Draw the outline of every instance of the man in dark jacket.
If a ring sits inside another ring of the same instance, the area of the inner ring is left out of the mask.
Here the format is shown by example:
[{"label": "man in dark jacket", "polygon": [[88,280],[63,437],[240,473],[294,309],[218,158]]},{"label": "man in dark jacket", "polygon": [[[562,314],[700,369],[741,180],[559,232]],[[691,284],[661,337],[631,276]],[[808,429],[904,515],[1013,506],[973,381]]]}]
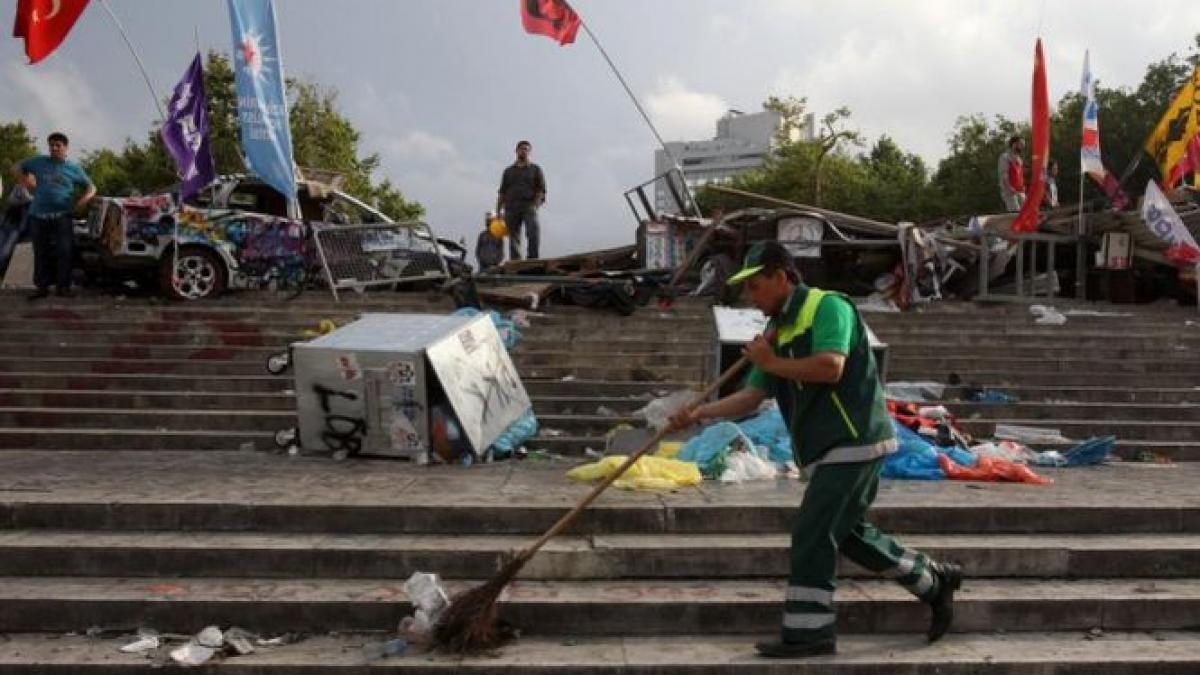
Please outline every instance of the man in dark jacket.
[{"label": "man in dark jacket", "polygon": [[546,199],[546,184],[541,168],[528,160],[532,147],[529,141],[523,140],[516,145],[516,161],[504,170],[498,193],[497,210],[503,213],[510,236],[510,258],[514,260],[521,259],[520,242],[524,228],[528,238],[527,258],[539,258],[540,231],[537,211]]},{"label": "man in dark jacket", "polygon": [[962,581],[959,566],[937,562],[885,534],[865,518],[875,497],[884,458],[898,447],[863,323],[854,305],[842,295],[804,286],[786,249],[776,241],[755,243],[748,253],[742,270],[728,279],[730,284],[746,282],[753,305],[770,318],[769,328],[744,350],[754,365],[743,389],[723,399],[672,415],[672,426],[679,429],[707,419],[741,417],[754,411],[769,396],[774,397],[789,428],[796,462],[805,467],[811,476],[793,526],[790,567],[779,640],[757,644],[759,654],[769,657],[802,657],[836,653],[836,617],[833,601],[839,552],[864,568],[894,579],[931,608],[932,619],[926,635],[931,643],[941,638],[951,625],[953,596]]}]

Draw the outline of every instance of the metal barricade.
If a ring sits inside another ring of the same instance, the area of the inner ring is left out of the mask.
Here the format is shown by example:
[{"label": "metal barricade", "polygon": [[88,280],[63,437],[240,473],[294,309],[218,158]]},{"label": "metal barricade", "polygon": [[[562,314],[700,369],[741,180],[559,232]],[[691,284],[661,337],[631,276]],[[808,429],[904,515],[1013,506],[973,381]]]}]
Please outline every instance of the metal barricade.
[{"label": "metal barricade", "polygon": [[378,286],[395,286],[399,284],[427,280],[447,279],[449,275],[448,267],[435,237],[426,223],[412,222],[338,226],[319,224],[314,226],[314,239],[321,264],[335,301],[339,300],[338,291],[348,289],[359,291]]},{"label": "metal barricade", "polygon": [[[1058,297],[1059,292],[1055,263],[1058,246],[1066,246],[1075,248],[1076,275],[1075,297],[1081,300],[1084,296],[1083,278],[1086,273],[1086,239],[1078,236],[1038,233],[1010,234],[1004,237],[991,233],[983,233],[980,237],[981,249],[979,259],[979,294],[975,297],[978,301],[1001,302],[1032,302],[1040,299]],[[1015,243],[1015,293],[996,293],[991,290],[992,278],[992,268],[991,253],[995,252],[994,245],[1000,241]],[[1042,271],[1043,279],[1042,288],[1038,287],[1038,266],[1039,252],[1047,264]]]}]

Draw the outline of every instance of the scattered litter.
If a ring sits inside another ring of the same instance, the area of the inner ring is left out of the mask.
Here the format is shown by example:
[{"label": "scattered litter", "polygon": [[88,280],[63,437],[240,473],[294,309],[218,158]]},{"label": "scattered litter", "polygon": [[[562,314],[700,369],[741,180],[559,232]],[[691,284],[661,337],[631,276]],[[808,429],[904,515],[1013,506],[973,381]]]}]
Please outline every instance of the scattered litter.
[{"label": "scattered litter", "polygon": [[224,642],[224,633],[216,626],[208,626],[195,636],[195,641],[202,646],[216,648],[223,646]]},{"label": "scattered litter", "polygon": [[1010,404],[1019,402],[1019,398],[1002,390],[975,388],[968,388],[963,395],[963,400],[968,402],[996,404]]},{"label": "scattered litter", "polygon": [[539,435],[543,437],[549,437],[554,438],[564,436],[565,432],[561,430],[552,428],[545,428],[540,431]]},{"label": "scattered litter", "polygon": [[1034,304],[1030,306],[1030,311],[1036,318],[1035,323],[1045,325],[1064,325],[1067,321],[1067,317],[1052,307]]},{"label": "scattered litter", "polygon": [[138,639],[119,648],[122,653],[139,654],[160,648],[161,640],[157,634],[149,632],[141,632],[140,630]]},{"label": "scattered litter", "polygon": [[566,382],[568,382],[576,380],[576,377],[573,375],[566,375],[561,378],[561,381]]},{"label": "scattered litter", "polygon": [[676,458],[685,444],[681,441],[661,441],[657,450],[655,456],[666,458]]},{"label": "scattered litter", "polygon": [[1063,436],[1060,430],[1007,424],[997,424],[993,436],[998,439],[1005,440],[1013,440],[1028,445],[1063,443],[1071,443],[1070,439]]},{"label": "scattered litter", "polygon": [[863,301],[857,303],[857,309],[861,312],[901,312],[900,307],[892,300],[888,299],[881,293],[876,292],[871,294]]},{"label": "scattered litter", "polygon": [[780,473],[779,469],[772,463],[751,452],[745,451],[730,452],[725,461],[725,469],[719,478],[720,482],[731,483],[737,483],[760,480],[773,480],[779,477]]},{"label": "scattered litter", "polygon": [[224,639],[227,650],[237,655],[248,655],[254,653],[255,649],[253,643],[255,635],[238,627],[230,627],[224,634]]},{"label": "scattered litter", "polygon": [[596,409],[596,413],[598,416],[609,417],[616,417],[620,415],[617,412],[606,406],[601,405]]},{"label": "scattered litter", "polygon": [[678,411],[691,402],[696,397],[696,392],[689,390],[679,390],[651,401],[645,406],[634,413],[635,416],[644,418],[650,426],[659,432],[668,426],[670,416]]},{"label": "scattered litter", "polygon": [[244,442],[239,445],[239,450],[247,452],[254,451],[255,447],[254,442]]},{"label": "scattered litter", "polygon": [[599,451],[595,450],[590,447],[585,447],[584,451],[584,455],[590,458],[597,459],[601,459],[606,455]]},{"label": "scattered litter", "polygon": [[916,381],[918,382],[890,382],[885,385],[887,399],[914,402],[927,402],[941,400],[945,392],[945,385],[937,382]]},{"label": "scattered litter", "polygon": [[299,633],[285,633],[272,638],[257,638],[254,643],[261,647],[279,647],[297,643],[304,640],[304,636]]},{"label": "scattered litter", "polygon": [[191,642],[170,652],[170,657],[178,664],[188,666],[196,666],[204,664],[212,658],[215,653],[215,649],[192,642]]},{"label": "scattered litter", "polygon": [[449,605],[449,598],[442,586],[438,575],[420,572],[414,572],[404,584],[403,588],[414,608],[414,613],[401,619],[398,630],[405,643],[405,650],[408,643],[424,645],[429,643],[433,628],[444,611]]},{"label": "scattered litter", "polygon": [[408,648],[408,642],[400,638],[379,642],[371,642],[367,643],[362,646],[362,651],[364,658],[367,662],[373,662],[405,654]]},{"label": "scattered litter", "polygon": [[991,457],[978,457],[974,466],[961,466],[946,455],[940,453],[937,458],[940,467],[948,479],[957,480],[1009,482],[1017,482],[1038,485],[1046,485],[1052,483],[1051,479],[1039,476],[1025,465]]},{"label": "scattered litter", "polygon": [[1132,313],[1115,312],[1083,309],[1069,309],[1063,313],[1067,316],[1105,317],[1111,317],[1115,318],[1122,317],[1133,317]]},{"label": "scattered litter", "polygon": [[1103,637],[1104,631],[1098,627],[1094,627],[1087,631],[1084,637],[1088,640],[1095,640]]}]

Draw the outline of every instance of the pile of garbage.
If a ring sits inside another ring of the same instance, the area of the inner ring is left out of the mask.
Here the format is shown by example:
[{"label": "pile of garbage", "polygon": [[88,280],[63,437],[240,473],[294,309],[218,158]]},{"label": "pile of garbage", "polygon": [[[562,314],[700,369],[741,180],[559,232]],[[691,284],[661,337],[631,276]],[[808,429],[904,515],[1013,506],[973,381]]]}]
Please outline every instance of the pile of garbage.
[{"label": "pile of garbage", "polygon": [[[1071,467],[1095,465],[1106,461],[1116,442],[1115,436],[1092,437],[1064,451],[1032,449],[1040,444],[1072,444],[1059,430],[1001,424],[996,426],[992,439],[976,440],[965,432],[944,405],[923,405],[925,398],[936,399],[944,395],[945,386],[931,381],[889,385],[889,407],[899,448],[885,459],[881,475],[894,479],[1000,481],[1044,485],[1054,482],[1036,472],[1033,467]],[[641,458],[613,485],[625,489],[666,490],[698,485],[705,479],[729,483],[773,479],[799,475],[787,426],[776,404],[771,400],[750,418],[712,423],[685,441],[662,441],[654,453]],[[657,431],[666,427],[670,414],[689,402],[695,392],[681,391],[653,400],[636,413]],[[609,477],[626,459],[628,455],[614,454],[570,470],[568,478],[588,482]],[[996,403],[1014,403],[1017,398],[999,390],[967,389],[966,400]],[[902,396],[911,396],[919,401],[904,401]]]}]

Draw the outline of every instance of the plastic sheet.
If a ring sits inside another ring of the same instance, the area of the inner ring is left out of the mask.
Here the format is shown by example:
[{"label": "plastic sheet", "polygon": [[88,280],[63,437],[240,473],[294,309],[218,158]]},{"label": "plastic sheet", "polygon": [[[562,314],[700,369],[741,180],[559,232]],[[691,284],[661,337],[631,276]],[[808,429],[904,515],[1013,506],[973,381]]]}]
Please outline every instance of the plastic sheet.
[{"label": "plastic sheet", "polygon": [[[626,489],[661,490],[698,485],[703,479],[697,466],[692,463],[652,456],[643,456],[612,484],[616,487]],[[570,479],[583,482],[589,482],[603,479],[613,474],[628,458],[622,455],[614,455],[595,462],[583,465],[570,470],[567,475]]]},{"label": "plastic sheet", "polygon": [[1025,465],[993,457],[979,457],[974,467],[963,466],[956,463],[949,457],[945,455],[939,455],[938,460],[940,466],[947,478],[955,480],[999,482],[1018,482],[1039,485],[1047,485],[1053,482],[1051,479],[1045,478],[1035,473]]}]

